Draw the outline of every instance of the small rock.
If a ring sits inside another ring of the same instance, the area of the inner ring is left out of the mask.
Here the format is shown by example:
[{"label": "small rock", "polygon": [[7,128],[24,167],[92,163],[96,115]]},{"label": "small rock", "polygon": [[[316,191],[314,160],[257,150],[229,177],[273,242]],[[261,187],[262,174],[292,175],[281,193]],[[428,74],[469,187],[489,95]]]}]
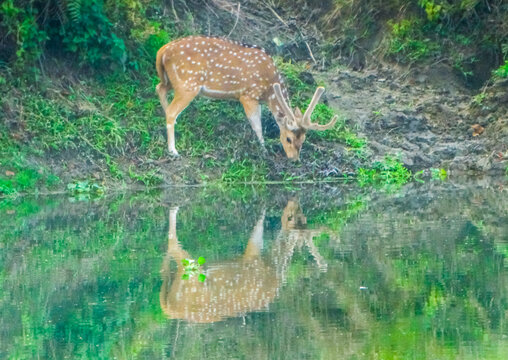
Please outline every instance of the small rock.
[{"label": "small rock", "polygon": [[473,131],[472,136],[478,136],[483,133],[485,129],[479,124],[475,124],[470,127],[474,130]]}]

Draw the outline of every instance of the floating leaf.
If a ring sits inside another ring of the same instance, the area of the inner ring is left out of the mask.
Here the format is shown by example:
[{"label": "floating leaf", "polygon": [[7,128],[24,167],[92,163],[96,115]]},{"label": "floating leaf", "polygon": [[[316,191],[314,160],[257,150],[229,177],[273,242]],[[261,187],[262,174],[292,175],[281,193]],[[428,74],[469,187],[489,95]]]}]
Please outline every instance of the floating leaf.
[{"label": "floating leaf", "polygon": [[203,265],[206,261],[204,257],[199,257],[198,259],[198,263],[199,265]]},{"label": "floating leaf", "polygon": [[190,276],[188,276],[190,275],[186,273],[182,275],[182,279],[184,280],[188,280]]},{"label": "floating leaf", "polygon": [[200,282],[204,282],[206,279],[206,275],[202,274],[199,274],[198,279]]},{"label": "floating leaf", "polygon": [[181,261],[183,266],[185,267],[189,266],[190,262],[188,259],[182,259]]}]

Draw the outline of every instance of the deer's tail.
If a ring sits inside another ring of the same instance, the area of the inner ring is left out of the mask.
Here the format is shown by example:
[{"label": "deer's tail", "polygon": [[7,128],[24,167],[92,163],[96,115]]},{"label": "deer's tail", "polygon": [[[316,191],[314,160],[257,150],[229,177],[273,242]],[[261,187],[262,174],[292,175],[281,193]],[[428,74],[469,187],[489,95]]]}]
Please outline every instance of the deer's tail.
[{"label": "deer's tail", "polygon": [[164,65],[165,61],[166,63],[166,58],[168,55],[167,46],[163,46],[157,53],[156,60],[156,68],[161,84],[165,87],[170,89],[172,87]]}]

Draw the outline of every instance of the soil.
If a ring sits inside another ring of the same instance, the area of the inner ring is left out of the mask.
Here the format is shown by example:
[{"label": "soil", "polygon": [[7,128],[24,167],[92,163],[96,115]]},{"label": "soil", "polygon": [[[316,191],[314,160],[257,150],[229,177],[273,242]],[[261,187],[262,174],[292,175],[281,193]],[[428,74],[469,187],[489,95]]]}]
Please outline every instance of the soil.
[{"label": "soil", "polygon": [[[451,70],[444,65],[438,65],[433,68],[412,68],[409,74],[404,74],[398,69],[376,69],[359,72],[343,69],[334,75],[327,74],[329,79],[328,96],[330,106],[347,115],[351,125],[368,139],[368,147],[374,157],[382,157],[385,153],[400,154],[404,165],[413,171],[431,168],[443,168],[456,173],[464,172],[503,173],[508,165],[508,81],[500,81],[476,94],[459,83]],[[473,127],[478,124],[484,131],[477,135]]]}]

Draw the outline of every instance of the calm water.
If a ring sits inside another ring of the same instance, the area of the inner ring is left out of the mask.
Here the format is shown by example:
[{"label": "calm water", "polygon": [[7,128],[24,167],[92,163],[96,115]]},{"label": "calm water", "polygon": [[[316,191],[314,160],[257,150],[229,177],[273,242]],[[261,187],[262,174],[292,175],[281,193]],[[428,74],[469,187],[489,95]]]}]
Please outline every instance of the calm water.
[{"label": "calm water", "polygon": [[[0,202],[0,358],[59,359],[99,358],[110,359],[498,359],[508,358],[508,187],[505,179],[480,184],[418,183],[391,193],[343,187],[284,189],[183,189],[147,194],[125,194],[87,201],[57,197]],[[207,259],[200,271],[208,277],[203,284],[195,276],[183,281],[181,259]]]}]

